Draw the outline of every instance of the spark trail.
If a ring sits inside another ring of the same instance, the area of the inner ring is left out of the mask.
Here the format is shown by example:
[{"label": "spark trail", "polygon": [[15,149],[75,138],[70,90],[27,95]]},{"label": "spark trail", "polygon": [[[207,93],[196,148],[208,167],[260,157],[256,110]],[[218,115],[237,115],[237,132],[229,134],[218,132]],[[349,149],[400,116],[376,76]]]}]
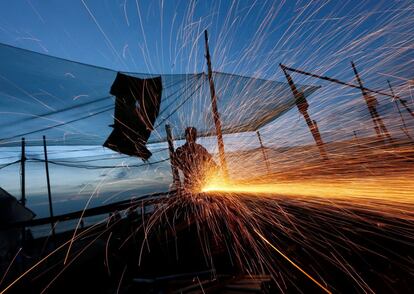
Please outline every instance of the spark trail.
[{"label": "spark trail", "polygon": [[[99,6],[82,0],[82,10],[102,38],[104,54],[115,57],[115,67],[138,72],[144,71],[169,73],[202,72],[205,68],[203,54],[202,32],[208,28],[211,38],[211,53],[214,70],[230,74],[215,73],[219,109],[225,124],[244,126],[243,115],[253,113],[263,141],[261,147],[254,133],[237,133],[224,137],[230,180],[224,183],[213,176],[200,193],[179,194],[151,205],[155,210],[121,240],[121,249],[138,235],[145,240],[135,248],[141,261],[162,234],[174,239],[181,227],[194,226],[200,240],[198,244],[210,268],[215,269],[214,255],[211,248],[218,244],[229,252],[234,266],[244,274],[269,273],[281,292],[288,292],[293,287],[301,292],[303,284],[297,281],[298,274],[304,275],[324,291],[363,292],[406,290],[414,269],[413,259],[403,254],[413,252],[414,236],[414,172],[414,119],[409,110],[413,109],[412,52],[414,37],[413,3],[409,1],[387,2],[315,2],[297,1],[214,2],[210,7],[204,7],[201,1],[193,1],[190,5],[164,2],[149,7],[143,3],[124,3],[120,9],[121,29],[135,28],[133,39],[125,35],[114,35],[113,24],[106,24]],[[128,190],[154,188],[158,183],[155,179],[170,179],[163,165],[150,166],[136,165],[136,159],[127,160],[114,154],[102,154],[101,159],[93,152],[64,161],[62,178],[68,178],[67,169],[92,168],[104,170],[106,175],[89,173],[73,185],[82,197],[91,199],[102,195],[105,189],[111,194],[107,201],[126,191],[130,197],[138,195]],[[261,113],[274,106],[276,100],[270,88],[273,81],[286,82],[278,63],[312,74],[291,73],[293,81],[298,84],[319,86],[308,99],[310,117],[320,131],[330,161],[322,161],[305,122],[298,112],[291,96],[280,106],[284,109],[271,123],[263,126]],[[185,109],[180,99],[165,101],[176,110],[177,134],[189,125],[209,125],[211,121],[209,101],[204,99],[207,88],[201,85],[203,75],[190,76],[179,79],[185,86],[177,92],[187,103]],[[362,83],[376,94],[388,92],[387,78],[391,78],[394,92],[370,98],[393,140],[385,142],[375,137],[375,128],[361,90],[346,86],[357,84],[349,61],[356,63]],[[38,261],[0,291],[6,293],[59,251],[74,257],[71,249],[88,231],[75,231],[70,239]],[[73,121],[45,117],[39,113],[3,113],[1,114],[50,120],[52,129],[63,128],[70,134],[81,135],[84,130],[71,125]],[[28,98],[54,114],[54,104],[49,105],[36,94],[13,85]],[[103,259],[110,273],[110,249],[116,232],[109,227]],[[130,267],[122,267],[122,275],[114,290],[126,283]],[[214,137],[203,141],[212,153],[217,153]],[[346,83],[339,85],[317,78],[326,76]],[[70,99],[81,100],[91,93],[81,92]],[[125,175],[121,180],[111,167],[121,168]],[[137,64],[132,55],[142,52],[142,64]],[[155,28],[152,21],[159,13],[161,28]],[[114,161],[114,165],[97,164],[107,158]],[[47,16],[36,12],[42,21],[49,22]],[[83,161],[99,162],[92,166],[84,166]],[[154,131],[156,139],[163,139],[158,129]],[[65,184],[56,185],[56,191],[66,188]],[[76,259],[70,259],[59,275]],[[160,36],[165,48],[152,35]],[[231,97],[223,97],[230,88]],[[88,183],[79,189],[79,181]],[[159,29],[159,34],[149,34],[153,30]],[[56,275],[47,286],[58,280]],[[102,138],[102,134],[90,134]]]}]

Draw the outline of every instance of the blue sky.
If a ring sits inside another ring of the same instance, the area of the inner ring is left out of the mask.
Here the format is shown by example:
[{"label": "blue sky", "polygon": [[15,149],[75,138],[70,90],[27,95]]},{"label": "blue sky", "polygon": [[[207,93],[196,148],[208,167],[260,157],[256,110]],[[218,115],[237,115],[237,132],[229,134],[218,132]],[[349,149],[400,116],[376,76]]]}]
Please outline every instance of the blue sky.
[{"label": "blue sky", "polygon": [[[167,73],[181,71],[183,66],[175,65],[175,61],[182,62],[180,55],[188,57],[189,43],[194,43],[192,39],[184,40],[189,37],[194,37],[194,33],[201,34],[204,28],[210,29],[212,48],[223,23],[222,19],[232,10],[232,3],[218,2],[211,5],[209,1],[59,1],[27,1],[0,2],[1,10],[0,41],[6,43],[65,58],[115,69],[142,72],[149,71],[145,62],[150,52],[151,60],[147,62],[153,65],[150,69],[159,72]],[[247,19],[238,38],[243,44],[254,30],[251,26],[253,18],[260,17],[255,10]],[[250,4],[246,2],[234,10],[243,12],[250,8]],[[181,32],[185,34],[191,33],[191,36],[180,36]],[[258,7],[258,11],[264,9],[270,2],[262,8]],[[194,2],[194,9],[189,3]],[[203,48],[201,43],[197,50]]]},{"label": "blue sky", "polygon": [[[304,1],[163,1],[104,0],[52,1],[18,0],[0,2],[0,42],[64,58],[119,70],[142,72],[172,73],[201,71],[205,68],[203,55],[204,47],[202,33],[205,28],[209,29],[215,68],[223,71],[270,77],[281,75],[276,65],[280,62],[302,65],[319,62],[325,65],[325,70],[338,71],[338,61],[332,58],[333,53],[344,60],[352,56],[357,60],[366,55],[368,50],[375,50],[387,42],[385,32],[370,37],[351,50],[347,47],[385,27],[410,13],[409,1],[315,1],[311,3]],[[399,24],[391,28],[398,33],[408,29]],[[362,69],[370,63],[363,59],[360,65]]]}]

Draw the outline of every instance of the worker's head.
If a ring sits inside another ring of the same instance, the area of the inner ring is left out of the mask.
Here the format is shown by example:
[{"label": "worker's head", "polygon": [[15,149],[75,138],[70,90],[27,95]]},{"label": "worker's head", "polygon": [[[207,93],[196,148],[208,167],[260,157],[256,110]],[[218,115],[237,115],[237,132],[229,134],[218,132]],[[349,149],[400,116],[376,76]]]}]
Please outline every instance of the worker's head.
[{"label": "worker's head", "polygon": [[187,127],[185,131],[185,136],[187,143],[195,143],[197,138],[197,129],[194,127]]}]

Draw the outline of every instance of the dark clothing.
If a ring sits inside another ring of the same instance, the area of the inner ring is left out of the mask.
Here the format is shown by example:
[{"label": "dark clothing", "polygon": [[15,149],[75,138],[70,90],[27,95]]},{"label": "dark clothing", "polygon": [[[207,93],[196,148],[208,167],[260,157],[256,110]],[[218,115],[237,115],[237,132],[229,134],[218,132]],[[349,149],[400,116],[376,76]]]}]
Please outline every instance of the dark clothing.
[{"label": "dark clothing", "polygon": [[184,176],[184,185],[186,188],[197,189],[201,188],[205,182],[208,175],[216,171],[217,167],[212,157],[208,152],[202,145],[195,143],[185,143],[184,145],[178,148],[175,153],[175,165],[183,172]]},{"label": "dark clothing", "polygon": [[153,154],[146,148],[146,144],[154,127],[153,126],[160,110],[161,97],[162,93],[162,84],[161,77],[146,79],[141,79],[119,73],[118,74],[111,88],[110,93],[116,96],[115,104],[114,123],[112,126],[114,129],[104,144],[104,146],[118,152],[133,156],[137,156],[146,160]]}]

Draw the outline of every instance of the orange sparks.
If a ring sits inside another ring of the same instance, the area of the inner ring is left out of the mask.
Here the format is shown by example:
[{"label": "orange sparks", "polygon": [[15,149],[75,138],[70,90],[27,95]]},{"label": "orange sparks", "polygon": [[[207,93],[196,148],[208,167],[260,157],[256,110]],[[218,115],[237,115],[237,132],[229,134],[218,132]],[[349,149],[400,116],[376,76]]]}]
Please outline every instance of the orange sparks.
[{"label": "orange sparks", "polygon": [[313,282],[323,290],[327,293],[331,294],[332,292],[330,291],[315,279],[300,267],[290,259],[278,249],[271,243],[261,234],[256,230],[255,229],[255,233],[265,242],[279,254],[291,264],[301,272]]}]

